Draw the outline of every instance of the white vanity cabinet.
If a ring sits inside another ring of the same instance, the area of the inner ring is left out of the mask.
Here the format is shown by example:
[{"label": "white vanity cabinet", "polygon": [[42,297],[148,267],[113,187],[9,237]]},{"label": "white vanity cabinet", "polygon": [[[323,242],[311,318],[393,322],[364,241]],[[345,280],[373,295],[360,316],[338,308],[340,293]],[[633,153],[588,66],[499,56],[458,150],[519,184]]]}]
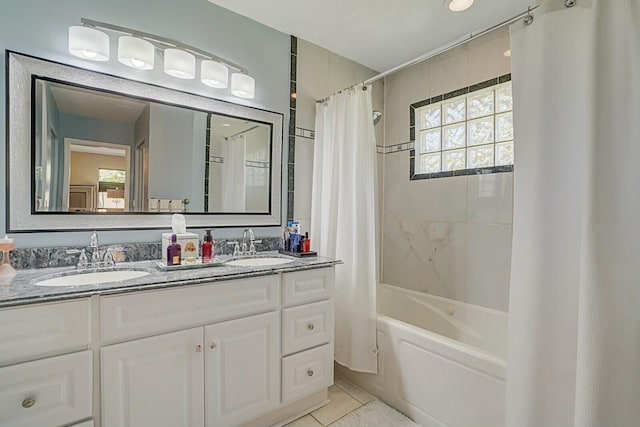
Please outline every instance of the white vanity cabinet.
[{"label": "white vanity cabinet", "polygon": [[204,387],[203,328],[195,328],[105,347],[101,349],[102,391],[102,414],[103,426],[122,427],[129,426],[204,427]]},{"label": "white vanity cabinet", "polygon": [[273,272],[260,276],[168,287],[154,290],[127,292],[48,304],[19,306],[0,310],[0,426],[51,427],[73,426],[118,427],[204,427],[267,426],[292,419],[327,403],[327,387],[333,383],[333,345],[334,329],[332,292],[334,271],[333,266],[282,273]]}]

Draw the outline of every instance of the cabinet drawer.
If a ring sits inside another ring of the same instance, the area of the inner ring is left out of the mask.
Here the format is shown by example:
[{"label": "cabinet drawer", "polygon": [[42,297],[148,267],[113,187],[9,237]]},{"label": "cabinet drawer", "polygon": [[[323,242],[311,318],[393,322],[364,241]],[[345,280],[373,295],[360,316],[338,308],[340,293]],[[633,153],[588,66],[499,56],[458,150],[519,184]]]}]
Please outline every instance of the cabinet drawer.
[{"label": "cabinet drawer", "polygon": [[318,391],[328,387],[333,383],[333,344],[326,344],[326,345],[283,358],[282,365],[282,397],[283,403],[287,403]]},{"label": "cabinet drawer", "polygon": [[138,293],[101,298],[101,330],[103,342],[108,344],[120,341],[188,328],[218,321],[274,310],[278,305],[278,274],[253,278],[227,281],[182,288]]},{"label": "cabinet drawer", "polygon": [[328,299],[331,295],[334,282],[334,267],[328,268],[316,269],[287,273],[283,274],[283,306],[290,306]]},{"label": "cabinet drawer", "polygon": [[333,302],[330,300],[289,308],[283,310],[283,354],[289,354],[314,347],[332,341],[334,330],[334,315]]},{"label": "cabinet drawer", "polygon": [[92,416],[92,351],[76,353],[0,368],[0,425],[4,427],[32,427],[65,425]]},{"label": "cabinet drawer", "polygon": [[89,315],[90,307],[88,299],[70,302],[18,307],[0,311],[0,366],[9,365],[25,361],[86,349],[89,343]]}]

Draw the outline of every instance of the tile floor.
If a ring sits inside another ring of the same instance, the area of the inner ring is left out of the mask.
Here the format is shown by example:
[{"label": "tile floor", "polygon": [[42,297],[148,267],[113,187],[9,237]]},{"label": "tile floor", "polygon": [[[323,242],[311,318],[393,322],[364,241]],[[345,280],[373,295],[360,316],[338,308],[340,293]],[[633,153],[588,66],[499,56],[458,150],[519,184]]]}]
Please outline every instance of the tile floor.
[{"label": "tile floor", "polygon": [[362,407],[368,403],[377,399],[359,387],[343,378],[336,376],[334,383],[329,389],[329,397],[330,403],[316,410],[311,413],[288,424],[284,427],[327,427],[332,425],[339,420],[357,409]]}]

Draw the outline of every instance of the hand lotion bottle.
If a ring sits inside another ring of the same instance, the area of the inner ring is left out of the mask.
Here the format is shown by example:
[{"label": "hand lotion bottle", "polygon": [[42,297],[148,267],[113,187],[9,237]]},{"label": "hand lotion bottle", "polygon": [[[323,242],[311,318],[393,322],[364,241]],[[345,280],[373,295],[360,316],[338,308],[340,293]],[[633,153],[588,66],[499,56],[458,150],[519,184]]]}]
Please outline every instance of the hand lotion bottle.
[{"label": "hand lotion bottle", "polygon": [[213,237],[211,233],[211,230],[207,230],[205,235],[203,239],[202,248],[201,246],[202,263],[209,263],[213,262],[214,258],[214,250]]}]

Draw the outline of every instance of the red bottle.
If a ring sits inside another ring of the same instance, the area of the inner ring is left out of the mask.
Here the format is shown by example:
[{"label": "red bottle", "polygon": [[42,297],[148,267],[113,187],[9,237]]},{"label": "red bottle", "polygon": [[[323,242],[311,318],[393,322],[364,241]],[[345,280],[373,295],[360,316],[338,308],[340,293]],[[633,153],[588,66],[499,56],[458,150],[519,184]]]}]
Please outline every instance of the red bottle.
[{"label": "red bottle", "polygon": [[209,263],[213,262],[214,258],[214,252],[213,237],[211,233],[211,230],[207,230],[205,235],[203,241],[201,249],[202,263]]},{"label": "red bottle", "polygon": [[307,233],[306,231],[304,240],[302,241],[302,245],[301,252],[305,253],[310,252],[310,240],[308,236],[308,231]]}]

